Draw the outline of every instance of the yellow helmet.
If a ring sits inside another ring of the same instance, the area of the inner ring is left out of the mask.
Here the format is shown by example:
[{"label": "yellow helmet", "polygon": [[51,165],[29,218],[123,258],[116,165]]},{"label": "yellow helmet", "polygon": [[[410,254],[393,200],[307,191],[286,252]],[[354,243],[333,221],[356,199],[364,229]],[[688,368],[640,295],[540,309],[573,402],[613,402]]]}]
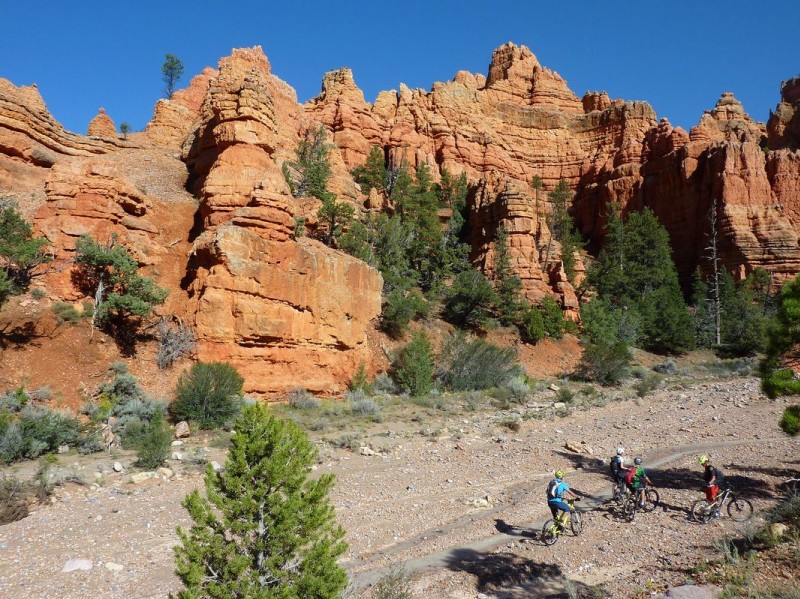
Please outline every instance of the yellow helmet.
[{"label": "yellow helmet", "polygon": [[554,474],[556,478],[561,479],[565,476],[565,471],[561,469],[557,470],[556,470]]},{"label": "yellow helmet", "polygon": [[710,461],[708,456],[706,455],[702,455],[697,458],[698,463],[701,465],[705,466]]}]

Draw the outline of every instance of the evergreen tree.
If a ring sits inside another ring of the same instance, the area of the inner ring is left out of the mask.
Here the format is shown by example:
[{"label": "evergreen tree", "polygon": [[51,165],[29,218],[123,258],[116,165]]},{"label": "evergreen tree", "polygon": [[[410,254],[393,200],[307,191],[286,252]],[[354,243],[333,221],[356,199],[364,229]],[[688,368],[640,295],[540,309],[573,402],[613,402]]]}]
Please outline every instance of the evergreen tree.
[{"label": "evergreen tree", "polygon": [[327,193],[322,201],[322,205],[317,212],[317,216],[324,225],[327,231],[325,241],[327,245],[334,246],[334,240],[341,236],[343,227],[347,226],[352,222],[355,212],[354,207],[346,202],[337,202],[335,194]]},{"label": "evergreen tree", "polygon": [[162,79],[165,85],[165,94],[168,99],[172,98],[178,81],[182,76],[184,72],[184,66],[180,59],[173,54],[167,53],[165,56],[165,60],[162,66]]},{"label": "evergreen tree", "polygon": [[[47,242],[43,237],[34,237],[31,226],[22,217],[13,203],[0,200],[0,268],[14,290],[19,291],[26,289],[30,282],[33,269],[48,260],[43,250]],[[4,286],[0,282],[0,289]]]},{"label": "evergreen tree", "polygon": [[488,325],[493,309],[497,302],[497,296],[490,282],[486,280],[482,273],[474,269],[469,269],[456,275],[451,288],[446,293],[445,299],[444,314],[445,319],[458,326],[474,329],[479,329]]},{"label": "evergreen tree", "polygon": [[726,355],[741,356],[751,356],[764,349],[766,343],[768,319],[765,313],[766,294],[759,290],[757,282],[758,274],[750,274],[746,280],[737,285],[733,278],[728,272],[723,270],[720,274],[720,311],[722,316],[720,329],[721,349]]},{"label": "evergreen tree", "polygon": [[571,282],[574,278],[576,262],[575,253],[581,246],[581,237],[574,229],[574,223],[569,211],[570,203],[573,195],[567,182],[562,178],[550,194],[551,209],[548,220],[548,226],[550,230],[551,238],[547,246],[545,257],[545,266],[549,265],[553,241],[559,242],[561,246],[561,259],[565,273]]},{"label": "evergreen tree", "polygon": [[424,330],[419,330],[413,336],[411,341],[401,349],[396,358],[393,367],[395,379],[402,389],[413,396],[426,395],[432,389],[432,379],[434,368],[434,360],[433,347]]},{"label": "evergreen tree", "polygon": [[410,173],[407,165],[404,161],[400,166],[389,174],[390,184],[390,192],[389,196],[393,204],[395,213],[405,222],[406,213],[408,212],[412,194],[413,178]]},{"label": "evergreen tree", "polygon": [[109,328],[114,336],[126,345],[132,343],[139,326],[151,313],[153,307],[164,302],[168,292],[156,285],[154,280],[138,275],[138,264],[123,246],[119,245],[115,236],[104,246],[88,236],[83,236],[76,243],[76,261],[79,268],[75,276],[83,290],[94,296],[93,326],[97,322]]},{"label": "evergreen tree", "polygon": [[666,352],[683,352],[693,346],[694,325],[681,294],[676,271],[672,260],[668,234],[649,208],[641,212],[632,213],[625,223],[614,211],[609,216],[608,230],[603,248],[587,274],[587,282],[595,288],[601,298],[605,298],[616,308],[633,310],[641,316],[641,335],[639,339],[642,347],[655,351]]},{"label": "evergreen tree", "polygon": [[763,391],[771,398],[781,395],[791,395],[800,394],[800,378],[795,371],[800,363],[800,275],[784,285],[780,292],[775,316],[769,328],[766,351],[760,366]]},{"label": "evergreen tree", "polygon": [[264,599],[337,599],[347,584],[347,575],[336,560],[346,549],[343,529],[335,523],[335,513],[328,496],[333,484],[333,476],[326,473],[314,480],[308,475],[318,453],[303,431],[293,421],[276,419],[265,405],[255,404],[246,408],[235,424],[225,468],[219,473],[207,468],[205,482],[207,499],[194,489],[183,502],[193,522],[189,530],[177,528],[181,543],[175,549],[177,565],[176,572],[186,588],[177,595],[181,599],[244,597]]},{"label": "evergreen tree", "polygon": [[0,308],[4,305],[8,298],[12,293],[14,288],[12,282],[8,278],[4,270],[0,270]]},{"label": "evergreen tree", "polygon": [[363,193],[368,195],[373,187],[379,192],[385,191],[386,179],[386,169],[384,157],[384,153],[379,146],[372,146],[369,154],[364,165],[356,166],[352,171],[355,182],[359,184]]},{"label": "evergreen tree", "polygon": [[503,324],[507,325],[517,321],[525,306],[519,296],[522,286],[520,278],[512,272],[508,246],[508,234],[504,227],[499,227],[496,233],[494,244],[494,281],[500,320]]},{"label": "evergreen tree", "polygon": [[327,133],[324,126],[318,125],[307,130],[303,139],[299,141],[296,150],[296,161],[284,163],[282,170],[294,197],[315,197],[324,201],[330,199],[332,195],[326,188],[332,175],[329,159],[329,154],[331,147],[326,141]]}]

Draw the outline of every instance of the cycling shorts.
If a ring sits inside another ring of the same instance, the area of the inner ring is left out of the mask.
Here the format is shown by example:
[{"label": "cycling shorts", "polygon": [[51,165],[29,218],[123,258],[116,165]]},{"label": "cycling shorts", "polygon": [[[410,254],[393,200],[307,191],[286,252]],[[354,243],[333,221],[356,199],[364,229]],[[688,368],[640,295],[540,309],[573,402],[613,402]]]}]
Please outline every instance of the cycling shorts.
[{"label": "cycling shorts", "polygon": [[717,497],[720,489],[718,485],[711,485],[706,487],[706,499],[710,502],[714,502]]}]

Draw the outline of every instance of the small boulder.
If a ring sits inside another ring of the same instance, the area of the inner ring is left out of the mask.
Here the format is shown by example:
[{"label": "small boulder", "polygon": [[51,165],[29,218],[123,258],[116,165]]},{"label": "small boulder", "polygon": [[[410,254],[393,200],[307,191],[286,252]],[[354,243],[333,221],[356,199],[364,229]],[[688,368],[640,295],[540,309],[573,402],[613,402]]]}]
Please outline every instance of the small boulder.
[{"label": "small boulder", "polygon": [[125,469],[123,465],[118,461],[115,461],[113,465],[113,470],[118,473],[122,473]]},{"label": "small boulder", "polygon": [[93,565],[93,560],[78,558],[74,558],[67,561],[63,567],[62,572],[70,572],[74,571],[79,570],[87,571],[92,569]]},{"label": "small boulder", "polygon": [[169,468],[164,467],[160,467],[157,471],[157,474],[161,477],[165,479],[169,479],[170,478],[174,475],[173,471]]},{"label": "small boulder", "polygon": [[130,482],[134,484],[140,484],[152,478],[156,477],[156,473],[151,471],[141,472],[131,475]]},{"label": "small boulder", "polygon": [[359,454],[363,456],[375,456],[376,452],[371,448],[367,446],[361,446],[363,447],[359,447]]},{"label": "small boulder", "polygon": [[114,572],[122,571],[124,568],[124,566],[120,564],[113,562],[106,562],[103,566],[108,570]]},{"label": "small boulder", "polygon": [[179,439],[185,438],[190,436],[190,428],[188,422],[184,421],[179,421],[175,426],[174,438]]}]

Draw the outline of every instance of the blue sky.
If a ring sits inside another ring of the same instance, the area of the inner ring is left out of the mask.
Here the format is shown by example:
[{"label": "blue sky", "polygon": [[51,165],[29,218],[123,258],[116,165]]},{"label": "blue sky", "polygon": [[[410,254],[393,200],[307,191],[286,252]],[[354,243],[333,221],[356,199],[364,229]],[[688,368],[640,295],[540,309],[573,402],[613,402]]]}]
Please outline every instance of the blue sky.
[{"label": "blue sky", "polygon": [[459,69],[486,74],[493,50],[507,41],[530,47],[543,65],[558,72],[580,98],[586,90],[606,90],[612,98],[648,101],[660,116],[686,128],[695,125],[704,110],[711,109],[722,92],[732,91],[754,118],[764,121],[778,102],[780,81],[800,74],[800,3],[796,0],[693,0],[610,2],[575,0],[570,2],[437,0],[305,2],[238,0],[229,2],[150,0],[115,1],[5,0],[0,21],[0,75],[19,86],[36,83],[51,113],[69,130],[82,134],[100,106],[105,108],[117,125],[127,121],[135,131],[144,128],[162,91],[161,68],[166,53],[176,54],[187,68],[180,88],[206,66],[213,66],[233,48],[262,45],[274,73],[296,89],[301,103],[318,94],[324,73],[345,66],[352,68],[356,82],[371,103],[380,90],[397,89],[400,83],[429,90],[434,82],[450,80]]}]

